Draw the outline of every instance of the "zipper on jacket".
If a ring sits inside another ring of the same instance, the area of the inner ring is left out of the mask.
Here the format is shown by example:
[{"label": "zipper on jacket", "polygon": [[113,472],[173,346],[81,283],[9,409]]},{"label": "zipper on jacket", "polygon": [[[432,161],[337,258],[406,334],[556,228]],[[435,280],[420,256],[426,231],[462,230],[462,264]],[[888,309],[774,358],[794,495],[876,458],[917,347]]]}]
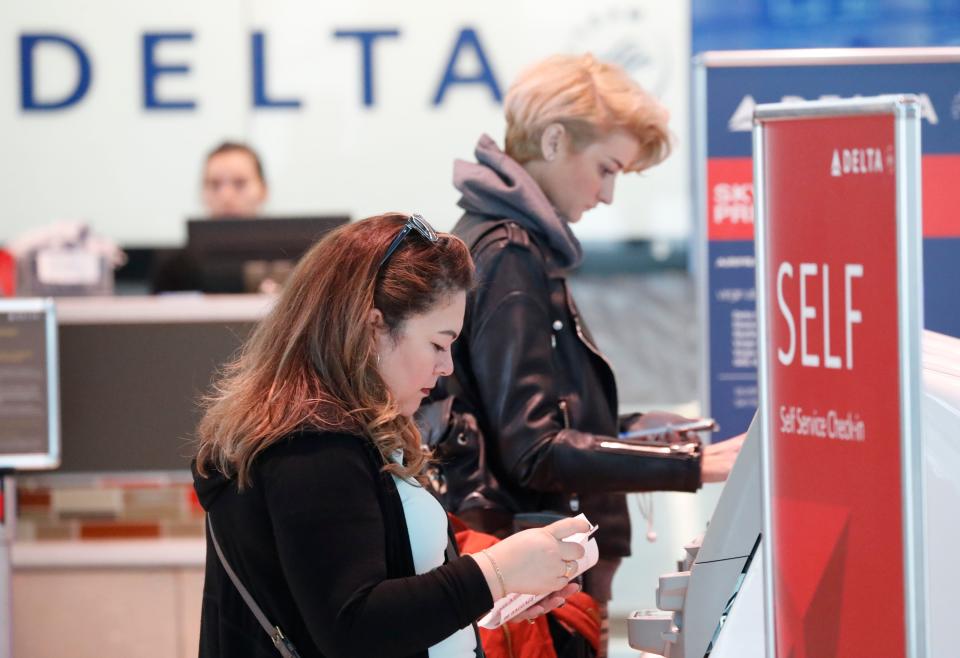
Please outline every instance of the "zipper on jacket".
[{"label": "zipper on jacket", "polygon": [[[560,398],[558,404],[560,410],[563,418],[564,429],[570,429],[569,405],[567,400],[563,398]],[[578,513],[580,510],[580,502],[578,494],[576,492],[572,492],[569,497],[568,502],[569,509],[574,513]]]},{"label": "zipper on jacket", "polygon": [[701,447],[700,442],[690,441],[668,444],[652,442],[626,442],[610,440],[603,440],[598,443],[598,448],[603,451],[614,452],[625,454],[643,454],[651,456],[684,459],[689,459],[699,455]]},{"label": "zipper on jacket", "polygon": [[570,429],[571,426],[567,399],[560,398],[558,405],[562,415],[564,429]]},{"label": "zipper on jacket", "polygon": [[563,329],[563,325],[562,321],[558,320],[554,320],[551,326],[551,345],[554,350],[557,348],[557,334]]},{"label": "zipper on jacket", "polygon": [[581,327],[578,316],[574,316],[574,320],[575,332],[581,341],[592,353],[605,362],[611,372],[615,372],[612,363],[602,354],[598,348],[591,343],[584,334]]},{"label": "zipper on jacket", "polygon": [[605,357],[598,347],[593,344],[586,336],[582,329],[580,318],[579,310],[574,303],[570,292],[565,281],[563,283],[566,300],[566,304],[572,315],[575,332],[579,339],[591,352],[605,363],[609,369],[611,373],[615,373],[612,363]]}]

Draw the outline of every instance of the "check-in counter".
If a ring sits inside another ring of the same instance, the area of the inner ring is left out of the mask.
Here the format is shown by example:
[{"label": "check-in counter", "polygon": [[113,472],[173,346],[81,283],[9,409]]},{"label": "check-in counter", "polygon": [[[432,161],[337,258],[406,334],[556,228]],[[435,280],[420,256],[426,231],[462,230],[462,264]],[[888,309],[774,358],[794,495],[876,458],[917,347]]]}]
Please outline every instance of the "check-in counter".
[{"label": "check-in counter", "polygon": [[183,295],[148,297],[63,298],[56,301],[59,338],[62,464],[56,472],[17,475],[18,502],[12,551],[14,656],[70,655],[76,658],[133,655],[148,657],[196,656],[204,559],[203,516],[192,491],[188,464],[194,449],[194,429],[201,413],[198,403],[218,369],[233,356],[253,327],[271,308],[274,297],[257,295]]},{"label": "check-in counter", "polygon": [[252,327],[271,306],[273,297],[238,295],[211,296],[195,295],[149,297],[66,298],[57,301],[60,354],[60,378],[63,456],[60,472],[114,472],[175,470],[188,468],[194,428],[200,416],[197,401],[207,390],[215,371],[232,356]]},{"label": "check-in counter", "polygon": [[[630,645],[652,657],[689,658],[706,654],[720,658],[762,658],[765,654],[763,568],[761,531],[760,430],[755,420],[718,504],[706,533],[685,545],[681,571],[661,575],[656,593],[658,610],[638,610],[627,619]],[[923,334],[922,417],[924,508],[921,552],[927,571],[927,657],[956,656],[955,612],[960,608],[960,567],[956,565],[955,548],[960,540],[960,525],[956,520],[960,494],[960,339],[928,331]],[[878,572],[877,579],[890,576]],[[879,481],[877,487],[890,486]]]}]

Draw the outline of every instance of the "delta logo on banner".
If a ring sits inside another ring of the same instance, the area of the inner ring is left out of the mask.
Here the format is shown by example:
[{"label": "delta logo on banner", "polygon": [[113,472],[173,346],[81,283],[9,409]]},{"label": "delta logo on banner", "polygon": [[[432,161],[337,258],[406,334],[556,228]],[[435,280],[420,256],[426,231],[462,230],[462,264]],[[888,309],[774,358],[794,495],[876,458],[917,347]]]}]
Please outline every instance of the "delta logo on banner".
[{"label": "delta logo on banner", "polygon": [[831,160],[830,173],[831,177],[839,177],[852,174],[879,174],[884,172],[884,158],[887,162],[886,171],[892,171],[894,164],[894,157],[892,147],[887,149],[886,157],[885,159],[880,149],[876,147],[868,147],[864,148],[852,148],[834,149]]}]

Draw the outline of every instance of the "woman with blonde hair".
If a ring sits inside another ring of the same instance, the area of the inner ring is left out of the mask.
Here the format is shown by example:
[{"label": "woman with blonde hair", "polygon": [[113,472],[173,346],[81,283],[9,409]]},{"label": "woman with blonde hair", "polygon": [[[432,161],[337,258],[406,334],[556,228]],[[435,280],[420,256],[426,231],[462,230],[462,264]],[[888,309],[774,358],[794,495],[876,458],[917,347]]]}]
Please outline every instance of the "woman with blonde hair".
[{"label": "woman with blonde hair", "polygon": [[268,316],[260,324],[207,400],[195,465],[195,487],[208,518],[207,557],[201,621],[200,658],[285,655],[357,658],[400,656],[464,658],[481,654],[473,623],[507,592],[553,594],[525,614],[529,618],[557,606],[577,589],[568,579],[584,549],[560,539],[587,529],[585,522],[569,518],[544,529],[521,533],[478,554],[459,557],[449,543],[447,514],[421,486],[427,459],[411,416],[441,376],[452,374],[451,346],[461,331],[466,293],[473,286],[473,266],[466,246],[456,237],[436,233],[421,217],[386,214],[342,227],[319,242],[302,258]]},{"label": "woman with blonde hair", "polygon": [[[600,563],[585,575],[584,590],[604,605],[611,597],[611,581],[621,558],[630,554],[630,525],[624,492],[663,490],[694,491],[704,482],[725,480],[737,453],[741,439],[701,448],[695,436],[668,434],[659,446],[627,445],[616,439],[620,431],[661,425],[672,416],[657,412],[618,418],[616,381],[611,367],[595,344],[573,300],[565,277],[580,264],[583,249],[569,226],[595,205],[613,203],[615,181],[620,173],[643,171],[663,161],[671,151],[667,110],[616,65],[602,62],[590,55],[549,57],[523,72],[507,92],[505,149],[484,134],[476,145],[476,163],[456,161],[453,182],[462,195],[458,203],[465,213],[452,231],[469,245],[478,271],[478,285],[469,298],[464,336],[454,348],[455,373],[445,382],[446,390],[476,419],[485,441],[491,471],[518,513],[551,511],[564,515],[582,511],[601,528]],[[504,533],[504,528],[486,527],[487,531]]]}]

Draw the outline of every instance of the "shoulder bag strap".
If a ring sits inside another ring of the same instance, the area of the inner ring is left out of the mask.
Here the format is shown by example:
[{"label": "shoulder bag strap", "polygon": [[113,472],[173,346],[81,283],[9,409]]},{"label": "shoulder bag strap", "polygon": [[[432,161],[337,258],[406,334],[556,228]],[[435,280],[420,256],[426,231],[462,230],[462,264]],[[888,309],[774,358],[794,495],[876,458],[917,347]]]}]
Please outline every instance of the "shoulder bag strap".
[{"label": "shoulder bag strap", "polygon": [[[459,555],[454,545],[450,530],[448,528],[448,543],[445,551],[446,557],[448,562],[457,559]],[[477,624],[475,622],[471,624],[474,632],[476,644],[475,653],[475,658],[485,658],[485,657]]]},{"label": "shoulder bag strap", "polygon": [[270,623],[266,616],[236,575],[226,559],[218,542],[213,529],[209,513],[207,519],[207,529],[218,557],[224,569],[244,601],[283,658],[300,658],[295,646],[283,633],[279,626],[275,626]]}]

